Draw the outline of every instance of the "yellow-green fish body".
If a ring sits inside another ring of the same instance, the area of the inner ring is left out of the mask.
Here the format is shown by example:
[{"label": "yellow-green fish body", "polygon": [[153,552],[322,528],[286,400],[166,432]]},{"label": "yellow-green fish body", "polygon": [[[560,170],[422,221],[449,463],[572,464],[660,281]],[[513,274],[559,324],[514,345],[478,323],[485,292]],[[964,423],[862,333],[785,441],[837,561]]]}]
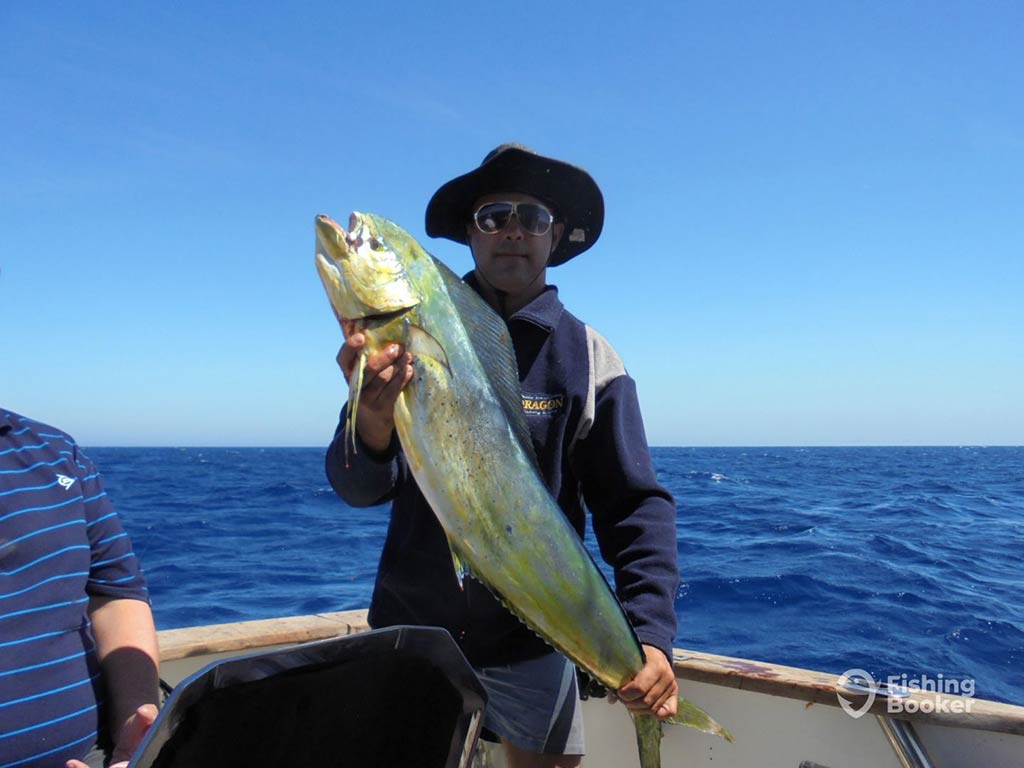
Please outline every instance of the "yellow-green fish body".
[{"label": "yellow-green fish body", "polygon": [[[377,216],[354,213],[347,233],[327,216],[317,217],[317,267],[339,321],[367,335],[367,354],[400,342],[413,356],[414,375],[398,397],[394,413],[396,428],[409,468],[447,535],[457,572],[465,567],[540,636],[609,688],[618,689],[638,673],[644,664],[643,652],[622,607],[540,477],[523,412],[514,355],[505,323],[478,295],[399,227]],[[350,391],[348,437],[353,449],[361,370],[358,365]],[[646,728],[644,740],[654,755],[641,764],[657,766],[657,729]]]}]

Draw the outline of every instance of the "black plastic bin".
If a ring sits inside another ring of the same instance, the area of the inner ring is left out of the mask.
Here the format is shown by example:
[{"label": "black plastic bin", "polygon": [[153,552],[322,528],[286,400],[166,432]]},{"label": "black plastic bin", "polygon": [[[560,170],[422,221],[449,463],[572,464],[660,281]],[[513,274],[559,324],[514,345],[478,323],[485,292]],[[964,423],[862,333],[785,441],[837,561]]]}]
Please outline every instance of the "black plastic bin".
[{"label": "black plastic bin", "polygon": [[271,768],[422,766],[426,768],[466,768],[475,748],[486,704],[486,695],[475,674],[448,633],[438,628],[395,627],[214,662],[176,686],[129,767],[134,768],[224,768],[259,765]]}]

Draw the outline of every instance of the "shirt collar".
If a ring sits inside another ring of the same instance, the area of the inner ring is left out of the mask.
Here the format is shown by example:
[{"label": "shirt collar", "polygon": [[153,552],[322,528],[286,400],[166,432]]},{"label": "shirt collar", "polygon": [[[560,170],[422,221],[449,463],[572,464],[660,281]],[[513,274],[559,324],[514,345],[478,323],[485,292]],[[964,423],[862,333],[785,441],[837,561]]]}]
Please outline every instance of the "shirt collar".
[{"label": "shirt collar", "polygon": [[[510,320],[522,320],[531,323],[551,332],[555,329],[564,310],[564,306],[558,297],[558,288],[553,285],[546,285],[542,293],[512,315]],[[481,293],[477,279],[474,273],[470,272],[462,279],[478,293]]]}]

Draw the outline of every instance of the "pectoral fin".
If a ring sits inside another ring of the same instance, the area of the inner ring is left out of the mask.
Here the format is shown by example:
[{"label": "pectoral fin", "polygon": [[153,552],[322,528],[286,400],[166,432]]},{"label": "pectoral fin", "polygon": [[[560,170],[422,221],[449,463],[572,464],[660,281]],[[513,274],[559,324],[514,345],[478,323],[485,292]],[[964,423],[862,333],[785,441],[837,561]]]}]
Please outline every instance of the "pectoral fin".
[{"label": "pectoral fin", "polygon": [[441,365],[450,377],[451,371],[447,354],[435,337],[422,328],[406,321],[404,347],[416,358],[428,358],[434,360]]}]

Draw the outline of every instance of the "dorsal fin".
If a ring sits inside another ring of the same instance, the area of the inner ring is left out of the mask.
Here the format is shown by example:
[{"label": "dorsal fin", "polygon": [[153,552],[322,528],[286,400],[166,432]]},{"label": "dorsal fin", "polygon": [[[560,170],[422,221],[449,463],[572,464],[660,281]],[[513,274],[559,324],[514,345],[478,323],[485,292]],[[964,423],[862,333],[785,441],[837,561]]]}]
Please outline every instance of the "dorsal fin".
[{"label": "dorsal fin", "polygon": [[509,331],[504,321],[479,295],[438,259],[431,257],[437,266],[451,300],[468,334],[469,338],[500,403],[513,434],[534,466],[538,466],[523,408],[517,365]]}]

